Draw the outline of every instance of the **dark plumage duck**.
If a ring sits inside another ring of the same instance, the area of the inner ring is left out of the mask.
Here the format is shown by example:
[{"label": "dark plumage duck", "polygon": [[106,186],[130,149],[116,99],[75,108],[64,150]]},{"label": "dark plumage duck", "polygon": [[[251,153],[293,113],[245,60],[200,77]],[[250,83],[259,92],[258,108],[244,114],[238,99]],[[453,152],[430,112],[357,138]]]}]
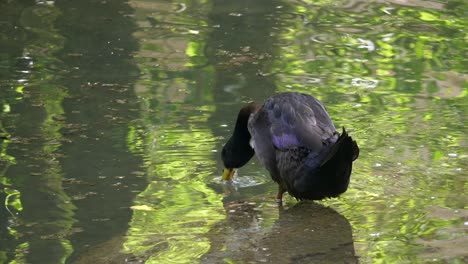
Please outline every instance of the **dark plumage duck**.
[{"label": "dark plumage duck", "polygon": [[252,103],[240,109],[233,134],[222,149],[222,158],[225,167],[222,179],[231,181],[236,169],[246,164],[255,153],[260,162],[269,172],[272,178],[279,186],[277,197],[277,201],[281,202],[283,195],[286,191],[292,196],[299,200],[318,200],[328,197],[336,197],[347,190],[352,169],[352,162],[358,158],[359,150],[357,143],[346,133],[344,126],[341,134],[337,132],[322,102],[310,95],[291,92],[286,92],[270,97],[262,106]]}]

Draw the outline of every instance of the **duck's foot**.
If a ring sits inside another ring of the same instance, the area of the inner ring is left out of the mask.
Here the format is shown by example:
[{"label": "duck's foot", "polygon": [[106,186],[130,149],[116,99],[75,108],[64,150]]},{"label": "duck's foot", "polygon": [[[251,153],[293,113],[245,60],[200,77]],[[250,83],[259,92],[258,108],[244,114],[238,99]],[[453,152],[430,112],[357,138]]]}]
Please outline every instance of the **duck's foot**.
[{"label": "duck's foot", "polygon": [[282,204],[282,199],[283,195],[286,190],[285,188],[284,188],[280,185],[278,185],[278,191],[276,197],[276,202],[280,204]]}]

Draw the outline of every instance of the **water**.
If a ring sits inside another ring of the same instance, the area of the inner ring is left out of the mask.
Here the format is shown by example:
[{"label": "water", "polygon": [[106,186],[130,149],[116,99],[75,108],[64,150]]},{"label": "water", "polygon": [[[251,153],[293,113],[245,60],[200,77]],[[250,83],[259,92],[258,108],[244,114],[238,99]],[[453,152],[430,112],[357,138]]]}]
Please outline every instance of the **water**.
[{"label": "water", "polygon": [[[467,135],[466,5],[464,1],[179,1],[37,1],[20,0],[0,2],[0,55],[0,200],[0,263],[404,263],[463,263],[467,261]],[[249,100],[261,101],[279,91],[297,91],[313,94],[324,102],[337,128],[344,125],[362,149],[354,167],[350,187],[340,198],[317,202],[297,202],[286,194],[284,206],[280,209],[274,201],[276,186],[255,159],[239,171],[233,186],[221,183],[220,149],[231,133],[238,109]]]}]

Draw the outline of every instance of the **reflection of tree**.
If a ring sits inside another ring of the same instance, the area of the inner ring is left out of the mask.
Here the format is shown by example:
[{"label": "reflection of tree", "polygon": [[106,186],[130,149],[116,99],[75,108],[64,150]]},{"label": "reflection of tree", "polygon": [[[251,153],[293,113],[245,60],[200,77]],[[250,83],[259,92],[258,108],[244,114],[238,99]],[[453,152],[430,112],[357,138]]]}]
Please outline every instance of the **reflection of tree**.
[{"label": "reflection of tree", "polygon": [[15,25],[18,30],[10,33],[9,41],[17,37],[22,40],[13,47],[9,46],[3,47],[13,55],[7,62],[13,70],[3,75],[13,92],[0,97],[11,102],[4,102],[4,114],[5,125],[3,129],[9,133],[2,145],[2,158],[6,158],[7,166],[0,174],[1,184],[6,186],[7,199],[4,204],[9,213],[4,219],[9,221],[5,225],[10,236],[2,236],[2,243],[8,244],[9,253],[3,256],[15,262],[60,262],[71,253],[70,243],[66,238],[74,221],[72,217],[74,206],[70,203],[70,199],[63,190],[61,168],[57,160],[60,155],[58,149],[63,138],[59,132],[63,124],[58,121],[62,113],[61,102],[66,94],[49,70],[61,66],[53,57],[53,53],[62,48],[62,37],[57,34],[53,25],[58,13],[56,7],[36,5],[22,1],[24,5],[10,5],[7,10],[12,11],[16,6],[20,12],[17,17],[10,16],[7,24]]},{"label": "reflection of tree", "polygon": [[[136,55],[141,72],[146,77],[136,84],[137,94],[143,98],[143,120],[139,124],[147,133],[135,137],[144,142],[140,150],[145,152],[149,185],[135,200],[134,211],[125,245],[126,252],[136,255],[140,259],[156,263],[183,262],[195,262],[201,254],[209,249],[210,245],[205,235],[211,225],[224,218],[219,206],[220,196],[206,185],[212,178],[213,159],[215,155],[212,151],[216,142],[207,125],[207,119],[213,111],[212,101],[213,97],[210,84],[212,68],[206,65],[203,53],[203,39],[208,29],[203,16],[196,17],[173,14],[173,7],[171,3],[159,2],[154,5],[146,5],[144,1],[131,1],[132,6],[140,8],[135,15],[138,24],[143,27],[134,35],[141,41],[141,48]],[[185,1],[185,12],[204,10],[203,6],[195,1]],[[181,37],[179,32],[184,32],[187,37]]]},{"label": "reflection of tree", "polygon": [[219,209],[219,195],[215,193],[206,184],[213,177],[211,169],[214,165],[212,156],[213,142],[206,140],[210,132],[203,125],[205,116],[192,116],[188,120],[186,115],[182,114],[177,119],[190,126],[190,129],[179,128],[174,121],[156,126],[147,139],[158,143],[147,149],[151,154],[151,158],[147,158],[148,170],[148,177],[151,182],[146,190],[140,193],[135,202],[134,211],[130,230],[127,236],[128,240],[125,245],[128,252],[157,263],[196,261],[199,255],[208,250],[210,246],[205,236],[211,225],[224,218]]},{"label": "reflection of tree", "polygon": [[[454,3],[452,8],[437,13],[432,10],[385,4],[367,1],[349,1],[342,7],[332,7],[328,4],[311,3],[307,11],[296,6],[304,19],[296,24],[296,31],[286,32],[282,37],[290,43],[284,53],[285,61],[278,60],[274,70],[278,75],[277,87],[281,90],[297,90],[315,94],[324,101],[336,125],[343,125],[355,129],[354,134],[363,150],[353,174],[351,188],[344,197],[355,198],[354,202],[343,200],[329,202],[346,209],[345,214],[349,219],[360,219],[352,223],[358,237],[366,237],[365,258],[375,262],[379,260],[397,261],[402,254],[414,261],[421,247],[414,243],[416,238],[430,236],[435,230],[451,225],[451,221],[435,221],[421,218],[427,207],[435,203],[443,207],[463,208],[463,200],[458,194],[466,192],[466,178],[462,180],[458,174],[466,169],[466,155],[462,155],[466,142],[463,138],[466,131],[466,92],[462,92],[466,85],[466,80],[463,57],[460,52],[465,45],[463,28],[466,27],[460,6]],[[360,215],[372,207],[372,214]],[[406,1],[415,4],[419,1]],[[387,213],[381,213],[383,207]],[[433,5],[427,7],[440,8]]]},{"label": "reflection of tree", "polygon": [[[279,51],[277,34],[286,26],[282,22],[281,15],[287,5],[281,1],[230,1],[218,0],[213,2],[213,7],[209,14],[210,24],[213,28],[206,40],[205,56],[215,69],[213,90],[216,101],[220,103],[238,103],[242,100],[256,99],[261,101],[276,91],[272,76],[264,76],[270,71],[271,65]],[[281,9],[277,8],[282,5]]]},{"label": "reflection of tree", "polygon": [[[351,231],[344,218],[325,208],[312,206],[317,214],[299,206],[281,213],[266,203],[265,185],[239,189],[243,197],[262,206],[235,201],[223,212],[220,191],[212,188],[216,162],[223,139],[228,135],[242,101],[254,99],[260,102],[277,91],[294,90],[314,94],[325,102],[336,124],[348,126],[363,150],[352,177],[351,188],[340,199],[327,201],[353,224],[357,253],[367,262],[418,262],[423,245],[432,247],[447,246],[450,238],[464,233],[463,229],[453,231],[449,227],[463,225],[463,218],[454,213],[446,219],[426,214],[427,208],[448,208],[452,211],[465,206],[467,158],[466,151],[467,81],[464,56],[466,20],[462,2],[406,1],[183,1],[179,4],[166,1],[129,1],[136,13],[123,1],[56,1],[56,5],[33,6],[31,1],[22,0],[0,5],[3,16],[0,43],[0,103],[3,111],[0,129],[0,199],[8,196],[7,207],[16,217],[0,207],[0,260],[33,261],[41,257],[54,264],[75,251],[69,260],[87,262],[94,257],[118,261],[117,253],[123,242],[126,253],[152,261],[217,261],[227,256],[232,260],[269,260],[274,257],[285,261],[294,255],[296,261],[328,257],[327,253],[313,255],[305,252],[325,252],[312,247],[335,244],[344,257],[354,262],[352,244],[329,240],[325,243],[314,242],[326,228],[324,220],[338,223],[346,241]],[[140,193],[142,181],[137,179],[140,161],[131,154],[143,155],[150,185]],[[322,227],[317,236],[306,236],[308,220]],[[279,246],[278,237],[288,236],[288,254]],[[17,42],[8,41],[11,32],[16,32]],[[3,79],[29,79],[26,84]],[[142,105],[136,105],[134,87]],[[135,31],[134,18],[141,30]],[[85,250],[88,246],[97,250],[93,252]],[[431,243],[435,239],[448,243]],[[130,229],[123,238],[129,221]]]},{"label": "reflection of tree", "polygon": [[[114,237],[124,234],[128,227],[128,222],[132,214],[130,206],[136,192],[139,192],[145,182],[139,173],[141,160],[128,151],[134,147],[127,145],[135,142],[127,141],[130,129],[129,124],[139,117],[135,94],[132,88],[138,75],[138,70],[132,62],[132,54],[139,48],[131,34],[135,31],[135,25],[129,17],[133,11],[126,1],[60,1],[56,4],[62,14],[56,24],[61,33],[66,39],[59,56],[67,66],[62,83],[68,92],[68,96],[63,102],[65,126],[61,131],[67,139],[60,149],[64,156],[60,159],[67,184],[67,192],[72,196],[76,207],[74,218],[78,221],[74,227],[81,232],[74,233],[69,237],[74,251],[69,260],[75,261],[95,246],[103,247],[101,243],[105,241],[120,241]],[[104,245],[116,247],[104,249],[108,252],[116,252],[123,244],[108,243]]]},{"label": "reflection of tree", "polygon": [[[20,200],[20,194],[6,174],[8,167],[15,163],[15,158],[9,154],[9,149],[11,134],[5,127],[11,110],[11,105],[16,101],[17,93],[14,88],[13,81],[7,82],[15,74],[10,65],[14,65],[18,57],[22,56],[25,41],[23,28],[17,26],[21,11],[27,3],[23,1],[17,1],[9,4],[5,2],[0,2],[0,8],[3,12],[3,24],[0,30],[0,202],[5,205],[0,208],[0,263],[4,263],[9,259],[13,258],[13,253],[18,244],[15,240],[15,235],[16,229],[11,225],[12,214],[8,211],[22,211],[22,206]],[[17,29],[18,35],[15,44],[11,40],[11,34]],[[7,88],[6,85],[11,85],[13,87]]]}]

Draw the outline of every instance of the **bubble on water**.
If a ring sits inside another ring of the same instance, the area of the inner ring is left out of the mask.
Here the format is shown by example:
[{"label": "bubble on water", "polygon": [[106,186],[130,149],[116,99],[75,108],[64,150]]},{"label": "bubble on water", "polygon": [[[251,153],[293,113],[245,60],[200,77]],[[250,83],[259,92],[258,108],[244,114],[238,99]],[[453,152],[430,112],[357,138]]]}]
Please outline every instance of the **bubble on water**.
[{"label": "bubble on water", "polygon": [[186,4],[182,3],[178,3],[179,7],[176,11],[175,9],[175,13],[180,13],[186,10],[187,7]]},{"label": "bubble on water", "polygon": [[353,78],[351,82],[351,85],[354,86],[358,86],[368,88],[373,88],[377,87],[378,84],[378,80],[368,79],[357,78]]},{"label": "bubble on water", "polygon": [[307,79],[307,82],[310,83],[320,83],[321,81],[321,79],[319,78],[313,78],[311,77]]},{"label": "bubble on water", "polygon": [[386,7],[388,8],[384,8],[382,11],[387,14],[390,15],[392,15],[390,11],[391,11],[395,8]]},{"label": "bubble on water", "polygon": [[373,51],[375,50],[375,46],[373,42],[372,41],[359,38],[358,37],[358,41],[363,45],[359,45],[358,48],[364,48],[368,50],[369,51]]}]

